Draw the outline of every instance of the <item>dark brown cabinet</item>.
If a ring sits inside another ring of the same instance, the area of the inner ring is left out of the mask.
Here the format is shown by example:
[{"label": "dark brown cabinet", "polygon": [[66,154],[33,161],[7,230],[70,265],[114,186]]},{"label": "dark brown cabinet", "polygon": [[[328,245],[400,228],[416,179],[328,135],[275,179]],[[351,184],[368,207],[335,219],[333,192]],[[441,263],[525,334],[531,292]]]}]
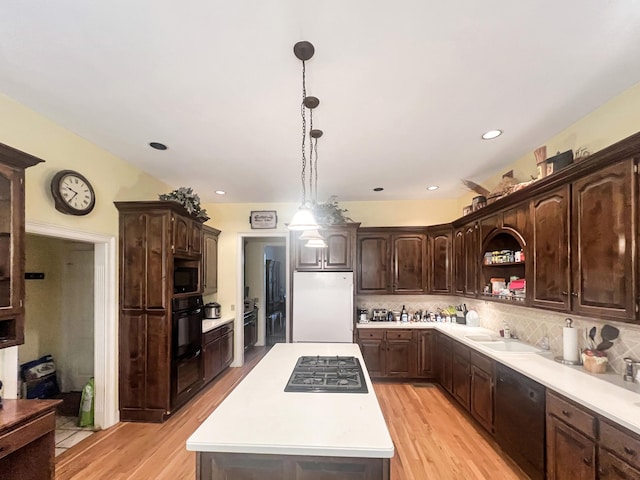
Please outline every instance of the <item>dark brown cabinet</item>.
[{"label": "dark brown cabinet", "polygon": [[532,232],[529,251],[534,268],[530,270],[528,285],[532,306],[565,311],[570,309],[569,233],[570,229],[570,188],[568,184],[532,199],[530,208],[532,224]]},{"label": "dark brown cabinet", "polygon": [[173,251],[175,255],[184,255],[188,256],[197,255],[201,255],[202,251],[202,225],[199,221],[183,216],[177,215],[172,218],[173,225]]},{"label": "dark brown cabinet", "polygon": [[633,280],[636,270],[633,251],[635,224],[633,213],[637,207],[637,200],[634,196],[635,164],[633,160],[627,160],[609,166],[554,190],[534,198],[531,203],[533,272],[531,276],[531,305],[565,311],[598,318],[632,321],[636,318],[636,305]]},{"label": "dark brown cabinet", "polygon": [[373,329],[368,330],[358,329],[358,342],[365,364],[370,376],[374,378],[384,377],[386,370],[385,361],[386,359],[385,330]]},{"label": "dark brown cabinet", "polygon": [[429,228],[429,248],[428,257],[430,262],[429,275],[429,291],[433,294],[452,294],[452,257],[453,253],[452,248],[453,239],[451,226],[442,228]]},{"label": "dark brown cabinet", "polygon": [[470,353],[470,395],[469,410],[471,414],[489,433],[493,433],[494,389],[494,385],[493,360],[490,359],[472,350]]},{"label": "dark brown cabinet", "polygon": [[357,292],[360,294],[381,294],[388,293],[390,289],[391,263],[390,235],[381,232],[375,233],[364,233],[358,232],[357,241]]},{"label": "dark brown cabinet", "polygon": [[418,369],[417,373],[419,377],[427,378],[431,378],[435,377],[435,362],[434,333],[430,330],[417,330],[418,342]]},{"label": "dark brown cabinet", "polygon": [[474,297],[477,295],[478,285],[478,267],[480,263],[479,228],[477,223],[473,222],[455,231],[454,236],[454,277],[455,293],[467,296]]},{"label": "dark brown cabinet", "polygon": [[324,237],[327,248],[311,248],[305,246],[305,241],[298,239],[303,232],[292,232],[292,242],[294,246],[293,265],[295,271],[354,271],[354,265],[356,242],[356,233],[359,223],[351,223],[343,225],[328,226],[320,229],[320,233]]},{"label": "dark brown cabinet", "polygon": [[[184,255],[174,255],[177,240],[184,241],[183,233],[176,234],[175,229],[190,225],[186,243],[189,247],[189,265],[200,269],[201,257],[195,256],[196,249],[190,242],[199,235],[194,235],[193,220],[189,218],[185,210],[176,202],[166,201],[144,202],[114,202],[119,211],[119,274],[119,395],[120,417],[122,421],[144,421],[163,422],[173,410],[197,392],[197,388],[182,388],[184,382],[202,383],[202,374],[199,368],[194,368],[183,374],[172,373],[172,322],[171,301],[174,296],[172,271],[176,262],[184,262]],[[171,397],[172,381],[176,382],[175,389],[180,395]],[[178,250],[185,253],[184,243]],[[172,380],[172,376],[183,381]]]},{"label": "dark brown cabinet", "polygon": [[416,329],[366,329],[358,328],[357,342],[360,347],[368,372],[372,378],[431,378],[435,376],[432,359],[433,353],[433,332]]},{"label": "dark brown cabinet", "polygon": [[359,294],[382,294],[386,293],[405,294],[421,294],[427,292],[427,242],[426,229],[402,228],[366,228],[359,231],[357,237],[357,290]]},{"label": "dark brown cabinet", "polygon": [[207,294],[216,293],[218,288],[218,239],[220,231],[211,227],[204,225],[202,233],[202,265],[203,277],[202,281],[203,287],[203,294]]},{"label": "dark brown cabinet", "polygon": [[573,183],[572,188],[572,270],[573,274],[572,301],[572,310],[579,314],[599,318],[635,320],[634,278],[636,273],[633,248],[636,226],[633,214],[637,207],[636,189],[635,162],[630,159],[604,168]]},{"label": "dark brown cabinet", "polygon": [[56,421],[55,408],[62,401],[58,400],[5,400],[3,407],[0,411],[0,470],[2,480],[53,480],[55,476],[55,429]]},{"label": "dark brown cabinet", "polygon": [[550,417],[547,421],[547,479],[552,480],[596,480],[596,445],[594,440],[588,438],[555,417]]},{"label": "dark brown cabinet", "polygon": [[436,339],[437,348],[436,349],[438,361],[437,374],[439,382],[445,390],[451,394],[453,394],[453,345],[454,341],[442,333],[438,332]]},{"label": "dark brown cabinet", "polygon": [[470,406],[471,371],[471,366],[469,360],[469,356],[470,352],[469,348],[455,341],[453,348],[452,375],[453,395],[460,404],[468,411]]},{"label": "dark brown cabinet", "polygon": [[390,479],[390,460],[385,458],[371,458],[316,456],[250,454],[203,452],[198,452],[196,460],[196,477],[201,480],[236,479],[289,480],[384,480]]},{"label": "dark brown cabinet", "polygon": [[598,478],[602,480],[631,480],[640,479],[640,470],[633,467],[629,464],[616,457],[611,453],[605,450],[600,450],[599,457]]},{"label": "dark brown cabinet", "polygon": [[208,383],[230,365],[233,359],[233,324],[225,324],[210,331],[203,334],[203,376],[204,383]]},{"label": "dark brown cabinet", "polygon": [[0,348],[24,344],[24,269],[25,265],[24,244],[25,212],[25,189],[24,185],[25,169],[43,161],[42,160],[0,143]]}]

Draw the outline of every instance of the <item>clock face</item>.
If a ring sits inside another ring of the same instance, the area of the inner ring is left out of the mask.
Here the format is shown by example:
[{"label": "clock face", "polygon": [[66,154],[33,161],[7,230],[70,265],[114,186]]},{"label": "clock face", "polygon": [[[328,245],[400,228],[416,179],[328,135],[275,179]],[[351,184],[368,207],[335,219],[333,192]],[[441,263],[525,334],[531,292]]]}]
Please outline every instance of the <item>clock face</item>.
[{"label": "clock face", "polygon": [[79,173],[68,170],[57,172],[54,177],[51,187],[56,209],[64,213],[76,215],[84,215],[89,213],[93,208],[95,204],[95,194],[91,185],[87,179]]}]

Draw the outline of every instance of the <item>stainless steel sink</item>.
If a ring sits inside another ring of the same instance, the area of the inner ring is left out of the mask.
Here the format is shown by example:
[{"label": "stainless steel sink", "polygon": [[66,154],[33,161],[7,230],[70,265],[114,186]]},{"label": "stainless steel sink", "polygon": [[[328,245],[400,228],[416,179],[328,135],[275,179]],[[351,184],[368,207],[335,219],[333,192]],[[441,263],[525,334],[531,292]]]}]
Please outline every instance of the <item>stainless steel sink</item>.
[{"label": "stainless steel sink", "polygon": [[543,351],[539,348],[513,339],[505,339],[487,334],[480,334],[476,335],[467,335],[466,338],[483,346],[498,352],[511,353],[535,353]]}]

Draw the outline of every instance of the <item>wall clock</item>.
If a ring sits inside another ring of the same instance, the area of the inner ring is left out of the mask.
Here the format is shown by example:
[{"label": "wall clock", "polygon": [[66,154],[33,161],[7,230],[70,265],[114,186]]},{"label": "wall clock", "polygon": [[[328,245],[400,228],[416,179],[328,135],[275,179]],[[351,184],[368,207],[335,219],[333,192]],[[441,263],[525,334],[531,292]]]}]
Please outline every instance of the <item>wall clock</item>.
[{"label": "wall clock", "polygon": [[95,193],[93,188],[89,181],[82,175],[72,170],[63,170],[56,173],[51,182],[51,192],[53,197],[56,210],[66,214],[77,215],[85,215],[91,212],[95,205]]}]

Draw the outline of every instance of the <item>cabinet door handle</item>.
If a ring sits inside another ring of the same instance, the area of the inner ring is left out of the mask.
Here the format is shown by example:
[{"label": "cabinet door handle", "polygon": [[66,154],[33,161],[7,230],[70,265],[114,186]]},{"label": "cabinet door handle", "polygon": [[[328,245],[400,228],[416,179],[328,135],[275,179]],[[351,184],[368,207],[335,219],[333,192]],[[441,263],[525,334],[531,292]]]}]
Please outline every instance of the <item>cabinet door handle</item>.
[{"label": "cabinet door handle", "polygon": [[571,292],[571,296],[576,297],[578,297],[578,293],[574,292]]},{"label": "cabinet door handle", "polygon": [[583,458],[583,463],[588,466],[591,466],[592,464],[592,459],[587,457]]},{"label": "cabinet door handle", "polygon": [[635,455],[635,451],[629,447],[625,446],[624,448],[624,452],[628,455]]},{"label": "cabinet door handle", "polygon": [[570,417],[570,412],[566,410],[563,409],[562,411],[562,415],[564,415],[566,417]]},{"label": "cabinet door handle", "polygon": [[563,296],[568,296],[568,292],[566,291],[562,291],[561,294]]}]

